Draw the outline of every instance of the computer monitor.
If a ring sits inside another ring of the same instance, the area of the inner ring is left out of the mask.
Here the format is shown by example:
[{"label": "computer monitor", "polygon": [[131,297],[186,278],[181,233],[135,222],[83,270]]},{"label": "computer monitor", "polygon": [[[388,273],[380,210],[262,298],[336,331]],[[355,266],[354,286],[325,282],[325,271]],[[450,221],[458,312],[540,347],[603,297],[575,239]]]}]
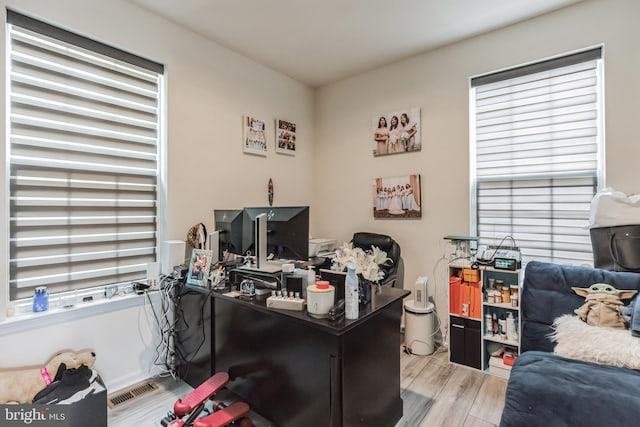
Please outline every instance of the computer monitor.
[{"label": "computer monitor", "polygon": [[219,233],[219,256],[221,261],[225,251],[235,254],[243,254],[243,209],[216,209],[214,212],[214,220],[215,228]]},{"label": "computer monitor", "polygon": [[245,208],[243,216],[243,253],[250,251],[255,254],[254,238],[256,217],[265,212],[267,219],[267,254],[273,254],[275,259],[308,260],[309,226],[309,207],[304,205],[299,207],[255,207]]}]

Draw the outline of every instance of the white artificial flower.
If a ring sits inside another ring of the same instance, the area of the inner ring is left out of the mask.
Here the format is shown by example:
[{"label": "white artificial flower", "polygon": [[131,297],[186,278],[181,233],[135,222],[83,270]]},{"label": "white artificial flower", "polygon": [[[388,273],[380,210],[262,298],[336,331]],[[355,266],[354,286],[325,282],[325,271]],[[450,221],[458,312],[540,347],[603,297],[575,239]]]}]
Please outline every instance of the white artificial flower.
[{"label": "white artificial flower", "polygon": [[379,248],[375,246],[372,246],[372,257],[374,262],[379,265],[384,265],[392,261],[391,259],[387,257],[387,253]]},{"label": "white artificial flower", "polygon": [[382,251],[378,247],[372,246],[370,250],[366,251],[360,248],[354,248],[352,243],[344,243],[341,247],[336,250],[336,256],[333,261],[333,266],[334,270],[343,271],[348,263],[352,263],[355,266],[356,274],[360,275],[366,280],[373,282],[377,282],[384,278],[384,272],[380,269],[380,265],[386,265],[391,261],[387,256],[386,252]]}]

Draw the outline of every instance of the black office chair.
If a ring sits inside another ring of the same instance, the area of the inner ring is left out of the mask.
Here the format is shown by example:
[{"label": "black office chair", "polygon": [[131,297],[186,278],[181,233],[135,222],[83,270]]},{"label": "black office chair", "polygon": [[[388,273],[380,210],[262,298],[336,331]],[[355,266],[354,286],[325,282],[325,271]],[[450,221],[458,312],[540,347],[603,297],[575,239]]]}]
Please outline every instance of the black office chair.
[{"label": "black office chair", "polygon": [[[397,242],[389,236],[381,234],[366,232],[355,232],[351,242],[354,247],[358,247],[364,250],[371,250],[371,246],[375,246],[387,253],[387,257],[391,259],[392,263],[388,266],[380,266],[385,275],[380,283],[385,286],[395,287],[399,277],[399,268],[401,261],[401,249]],[[400,279],[400,285],[402,284]]]}]

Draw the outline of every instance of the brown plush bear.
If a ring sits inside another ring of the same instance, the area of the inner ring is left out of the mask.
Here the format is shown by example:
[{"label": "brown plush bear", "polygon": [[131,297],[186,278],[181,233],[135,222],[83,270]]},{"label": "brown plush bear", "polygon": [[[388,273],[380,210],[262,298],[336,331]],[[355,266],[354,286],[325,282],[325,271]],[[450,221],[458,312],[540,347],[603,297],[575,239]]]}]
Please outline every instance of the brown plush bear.
[{"label": "brown plush bear", "polygon": [[54,356],[43,366],[37,366],[22,368],[0,369],[0,404],[11,403],[31,403],[34,396],[51,382],[61,368],[62,370],[76,368],[84,365],[91,367],[95,364],[95,353],[90,351],[78,353],[68,351],[59,353]]}]

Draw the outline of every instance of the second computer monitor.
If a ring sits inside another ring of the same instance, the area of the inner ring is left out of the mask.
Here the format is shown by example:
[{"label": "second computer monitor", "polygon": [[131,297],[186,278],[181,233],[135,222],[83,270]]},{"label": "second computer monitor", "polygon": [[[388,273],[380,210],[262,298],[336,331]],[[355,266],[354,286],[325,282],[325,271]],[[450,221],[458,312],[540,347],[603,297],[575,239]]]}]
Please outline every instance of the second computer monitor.
[{"label": "second computer monitor", "polygon": [[255,252],[254,239],[255,219],[260,214],[265,213],[267,217],[267,252],[278,259],[304,260],[308,259],[309,225],[309,207],[304,205],[299,207],[255,207],[245,208],[243,216],[243,254],[248,251]]},{"label": "second computer monitor", "polygon": [[243,209],[215,209],[214,214],[215,229],[219,232],[219,254],[222,258],[225,251],[235,254],[243,254]]}]

